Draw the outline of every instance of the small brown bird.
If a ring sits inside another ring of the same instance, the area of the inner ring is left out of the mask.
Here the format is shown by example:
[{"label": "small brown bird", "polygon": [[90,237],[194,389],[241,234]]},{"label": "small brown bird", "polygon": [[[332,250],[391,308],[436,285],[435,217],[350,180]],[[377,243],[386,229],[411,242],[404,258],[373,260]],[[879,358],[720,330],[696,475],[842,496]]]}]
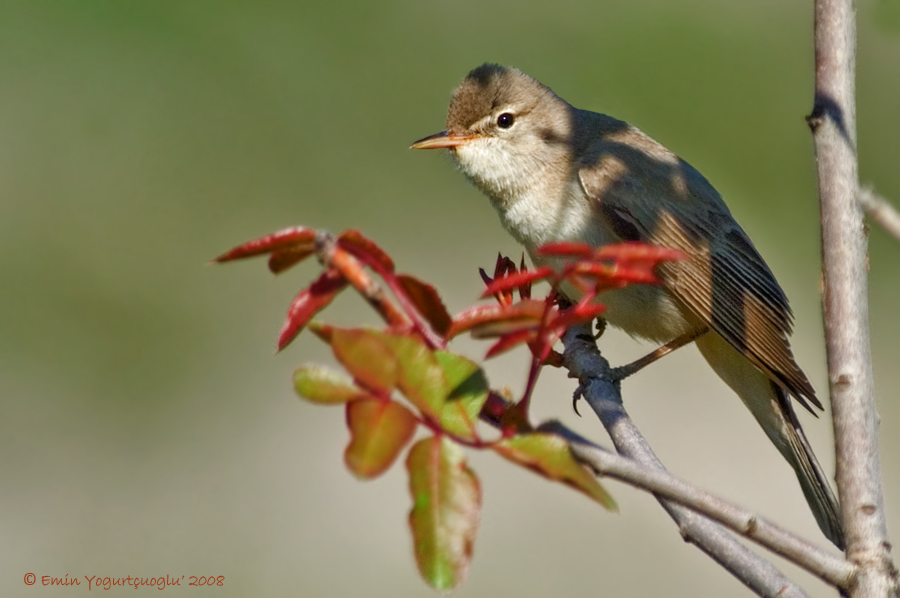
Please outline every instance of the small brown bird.
[{"label": "small brown bird", "polygon": [[[609,116],[574,108],[536,80],[516,69],[487,63],[471,71],[452,95],[445,131],[415,142],[413,149],[448,148],[464,174],[487,195],[508,232],[525,247],[535,264],[553,263],[535,255],[536,248],[549,242],[574,241],[599,245],[633,240],[682,250],[690,259],[666,263],[657,269],[664,287],[636,285],[602,294],[607,322],[635,337],[661,343],[707,328],[711,330],[695,342],[712,369],[737,393],[797,475],[804,494],[823,533],[838,547],[844,546],[838,501],[802,430],[791,403],[791,396],[812,412],[810,404],[823,408],[810,383],[795,361],[789,343],[793,317],[784,292],[742,228],[735,221],[718,192],[698,171],[633,126]],[[562,290],[575,296],[574,288]]]}]

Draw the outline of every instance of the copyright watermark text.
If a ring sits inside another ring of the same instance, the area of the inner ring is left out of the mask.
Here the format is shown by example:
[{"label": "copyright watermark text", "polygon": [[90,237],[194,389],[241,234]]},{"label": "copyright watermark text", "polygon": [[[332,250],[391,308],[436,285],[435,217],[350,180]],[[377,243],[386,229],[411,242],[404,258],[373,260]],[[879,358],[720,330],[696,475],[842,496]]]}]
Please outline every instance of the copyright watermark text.
[{"label": "copyright watermark text", "polygon": [[110,590],[116,587],[131,587],[135,589],[146,587],[161,590],[175,586],[213,586],[224,587],[225,576],[172,576],[168,575],[153,577],[143,577],[135,576],[117,577],[97,575],[71,576],[67,573],[63,576],[43,575],[38,577],[33,573],[25,573],[24,580],[25,585],[58,586],[85,586],[89,591],[96,590]]}]

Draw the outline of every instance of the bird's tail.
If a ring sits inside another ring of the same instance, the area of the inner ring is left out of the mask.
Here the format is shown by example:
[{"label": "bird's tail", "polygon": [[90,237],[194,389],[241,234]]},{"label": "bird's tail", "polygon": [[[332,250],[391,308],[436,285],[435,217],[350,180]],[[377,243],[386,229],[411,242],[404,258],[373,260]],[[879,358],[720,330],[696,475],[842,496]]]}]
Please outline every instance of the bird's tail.
[{"label": "bird's tail", "polygon": [[822,532],[840,549],[844,549],[844,537],[840,513],[840,505],[832,489],[827,476],[818,461],[801,427],[791,403],[791,397],[782,389],[774,383],[770,383],[778,399],[779,407],[783,414],[787,424],[787,439],[791,450],[789,455],[783,453],[794,469],[805,497]]},{"label": "bird's tail", "polygon": [[715,333],[709,333],[695,341],[698,348],[714,370],[739,396],[773,443],[795,471],[805,497],[820,528],[827,538],[840,548],[844,549],[844,538],[840,515],[839,502],[832,489],[828,477],[816,458],[795,414],[789,395],[752,364],[723,338]]}]

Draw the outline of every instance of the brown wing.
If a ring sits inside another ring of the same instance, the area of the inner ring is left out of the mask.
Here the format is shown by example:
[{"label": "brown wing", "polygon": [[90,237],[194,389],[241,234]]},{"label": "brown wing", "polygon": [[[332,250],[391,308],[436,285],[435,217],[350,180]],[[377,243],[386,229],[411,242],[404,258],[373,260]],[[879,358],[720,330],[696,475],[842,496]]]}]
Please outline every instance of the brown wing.
[{"label": "brown wing", "polygon": [[585,191],[596,202],[599,214],[620,237],[678,249],[689,255],[690,259],[663,264],[658,271],[666,286],[694,313],[812,412],[804,398],[821,409],[821,404],[807,378],[794,360],[789,343],[792,326],[792,314],[786,297],[767,265],[730,213],[718,193],[700,173],[632,127],[593,145],[580,166],[579,175]]}]

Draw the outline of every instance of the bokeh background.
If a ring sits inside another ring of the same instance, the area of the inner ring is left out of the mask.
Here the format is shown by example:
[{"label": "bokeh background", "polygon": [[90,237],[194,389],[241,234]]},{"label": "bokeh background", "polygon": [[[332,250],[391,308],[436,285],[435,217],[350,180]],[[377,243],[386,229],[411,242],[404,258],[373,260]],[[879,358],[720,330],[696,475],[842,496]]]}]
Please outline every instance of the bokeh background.
[{"label": "bokeh background", "polygon": [[[718,187],[781,281],[796,311],[795,353],[822,395],[827,394],[819,295],[819,236],[811,138],[803,118],[812,106],[811,2],[637,1],[414,1],[3,2],[0,6],[0,364],[0,594],[7,596],[87,595],[87,588],[26,587],[24,574],[84,576],[225,575],[223,588],[168,588],[166,596],[432,596],[416,573],[406,523],[409,500],[402,465],[375,482],[357,482],[341,465],[346,433],[341,410],[304,404],[291,391],[291,371],[303,361],[332,361],[323,345],[307,334],[280,355],[273,355],[275,337],[291,297],[317,273],[313,262],[274,278],[261,262],[209,267],[206,261],[239,242],[291,225],[361,229],[393,254],[400,267],[438,284],[452,312],[470,305],[482,289],[476,268],[492,265],[497,251],[519,255],[488,204],[438,153],[411,153],[409,143],[441,129],[450,92],[468,70],[487,60],[519,66],[578,107],[609,113],[639,126],[696,166]],[[584,497],[485,454],[470,457],[484,484],[485,508],[471,574],[458,596],[715,596],[750,594],[680,537],[652,498],[610,481],[622,512],[606,514]],[[708,371],[694,348],[686,348],[624,385],[630,410],[671,470],[824,544],[790,471],[731,392]],[[895,0],[859,1],[859,150],[862,180],[900,202],[900,4]],[[871,229],[871,318],[889,517],[895,542],[900,534],[899,351],[900,243]],[[606,443],[598,422],[571,414],[572,383],[554,371],[542,378],[534,405],[539,418],[556,417]],[[527,359],[519,352],[487,366],[493,384],[521,391]],[[375,322],[362,302],[347,294],[325,317],[341,323]],[[648,350],[614,331],[602,340],[607,355],[619,364]],[[805,422],[822,461],[833,468],[828,417]],[[821,583],[780,562],[814,597],[835,595]],[[486,347],[465,341],[455,347],[476,358]]]}]

